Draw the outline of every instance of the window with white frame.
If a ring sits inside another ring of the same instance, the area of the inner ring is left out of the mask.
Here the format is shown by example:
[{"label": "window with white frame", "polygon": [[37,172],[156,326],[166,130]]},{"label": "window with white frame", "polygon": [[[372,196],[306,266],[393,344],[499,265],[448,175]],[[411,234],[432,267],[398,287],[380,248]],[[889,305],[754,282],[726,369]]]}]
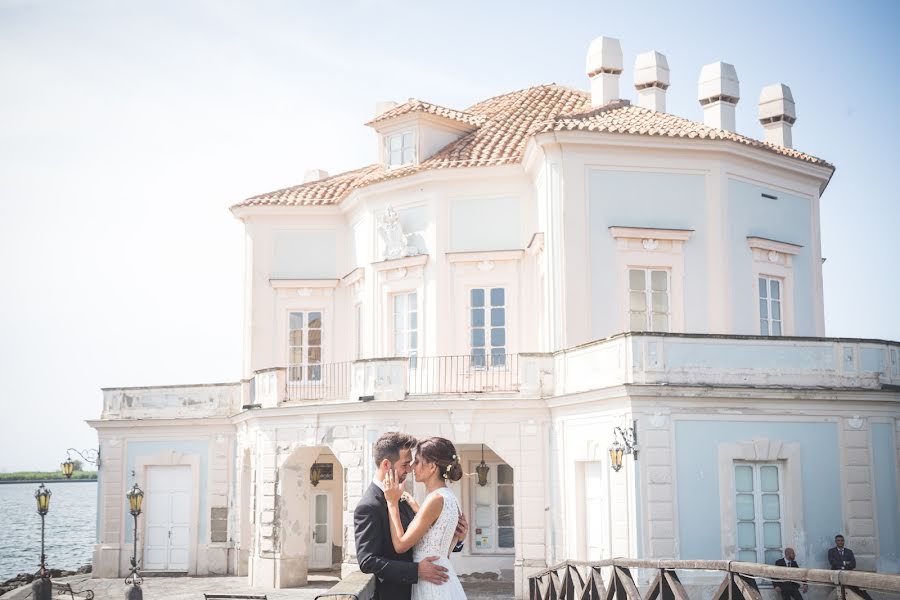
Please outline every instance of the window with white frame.
[{"label": "window with white frame", "polygon": [[735,462],[734,466],[737,554],[736,558],[740,561],[772,564],[783,555],[782,538],[783,507],[784,503],[782,496],[782,469],[778,463],[765,463]]},{"label": "window with white frame", "polygon": [[418,315],[417,292],[413,291],[394,294],[393,299],[394,356],[409,356],[409,368],[416,368],[418,352]]},{"label": "window with white frame", "polygon": [[470,346],[471,366],[480,368],[506,366],[506,356],[507,335],[506,326],[506,299],[505,288],[474,288],[470,290],[469,298],[470,310]]},{"label": "window with white frame", "polygon": [[629,296],[629,326],[631,331],[649,331],[668,332],[670,327],[671,308],[670,310],[670,271],[663,269],[652,269],[630,268],[628,272]]},{"label": "window with white frame", "polygon": [[782,336],[782,297],[783,283],[781,279],[767,276],[758,277],[759,301],[760,335],[768,336]]},{"label": "window with white frame", "polygon": [[[474,517],[470,530],[473,540],[473,552],[478,553],[513,553],[515,540],[513,469],[504,463],[489,463],[488,485],[482,486],[476,484],[472,486],[473,512]],[[474,471],[475,463],[469,466]]]},{"label": "window with white frame", "polygon": [[415,136],[413,131],[405,131],[385,136],[385,150],[387,166],[390,168],[415,163]]},{"label": "window with white frame", "polygon": [[288,380],[293,383],[321,380],[322,344],[322,313],[318,311],[310,311],[306,312],[289,312],[288,358]]}]

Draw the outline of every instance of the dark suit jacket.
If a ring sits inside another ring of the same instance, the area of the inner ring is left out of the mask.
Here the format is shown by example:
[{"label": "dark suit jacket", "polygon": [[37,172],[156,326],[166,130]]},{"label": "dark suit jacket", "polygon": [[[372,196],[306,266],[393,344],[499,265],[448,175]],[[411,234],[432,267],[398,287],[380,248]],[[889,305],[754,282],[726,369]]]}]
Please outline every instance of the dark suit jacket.
[{"label": "dark suit jacket", "polygon": [[[361,572],[376,575],[375,600],[409,600],[411,596],[411,586],[418,581],[418,565],[412,562],[412,550],[399,555],[394,550],[390,532],[390,526],[384,492],[372,482],[366,491],[356,508],[354,514],[355,537],[357,557]],[[401,521],[405,530],[415,515],[411,509],[405,502],[400,502]]]},{"label": "dark suit jacket", "polygon": [[[781,587],[786,590],[792,590],[799,589],[799,585],[797,582],[778,580],[773,582],[775,586]],[[785,558],[780,559],[776,560],[775,566],[779,566],[783,567],[787,566]],[[789,566],[795,568],[799,568],[799,564],[794,559]]]},{"label": "dark suit jacket", "polygon": [[853,552],[848,548],[843,548],[843,557],[836,546],[828,550],[828,561],[832,570],[853,570],[856,566],[856,561]]}]

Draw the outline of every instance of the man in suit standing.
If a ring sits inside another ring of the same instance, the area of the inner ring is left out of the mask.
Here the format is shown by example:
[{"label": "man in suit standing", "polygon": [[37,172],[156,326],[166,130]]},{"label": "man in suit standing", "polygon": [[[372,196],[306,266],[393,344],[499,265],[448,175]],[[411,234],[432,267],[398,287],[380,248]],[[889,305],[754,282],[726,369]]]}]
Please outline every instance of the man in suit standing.
[{"label": "man in suit standing", "polygon": [[[801,586],[797,582],[785,580],[780,581],[776,581],[774,587],[775,591],[780,593],[783,600],[804,600],[800,592]],[[788,547],[784,549],[784,557],[776,561],[775,566],[799,568],[799,564],[795,561],[795,552],[793,548]],[[802,591],[807,592],[809,586],[802,584]]]},{"label": "man in suit standing", "polygon": [[845,541],[843,535],[839,534],[835,536],[835,547],[828,550],[828,561],[832,570],[854,570],[856,567],[856,562],[854,554],[849,548],[845,548]]},{"label": "man in suit standing", "polygon": [[[828,560],[832,570],[854,570],[856,567],[856,560],[854,554],[850,549],[845,547],[844,535],[839,534],[835,536],[835,547],[828,550]],[[872,600],[870,595],[864,590],[856,586],[846,586],[855,592],[865,600]]]},{"label": "man in suit standing", "polygon": [[[440,585],[448,580],[447,569],[434,563],[439,557],[429,557],[418,563],[412,562],[412,549],[402,554],[396,554],[392,542],[383,482],[388,472],[393,469],[397,481],[402,484],[411,471],[412,451],[418,441],[412,436],[397,432],[387,432],[376,441],[373,450],[377,470],[373,480],[355,509],[354,516],[356,550],[360,571],[376,575],[375,600],[410,600],[412,586],[421,580]],[[416,514],[408,503],[400,501],[401,522],[406,529]],[[465,517],[461,516],[456,533],[464,538],[469,529]],[[459,551],[462,547],[461,541],[453,551]]]}]

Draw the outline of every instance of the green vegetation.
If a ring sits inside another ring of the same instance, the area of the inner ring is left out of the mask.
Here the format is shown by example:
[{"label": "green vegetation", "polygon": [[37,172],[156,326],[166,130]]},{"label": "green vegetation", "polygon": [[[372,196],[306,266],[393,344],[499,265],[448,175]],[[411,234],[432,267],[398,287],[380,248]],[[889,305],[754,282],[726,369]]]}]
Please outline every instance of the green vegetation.
[{"label": "green vegetation", "polygon": [[[0,473],[0,481],[39,481],[64,480],[65,478],[61,471],[55,471],[51,472],[22,472]],[[71,480],[97,480],[97,471],[78,471],[73,472]]]}]

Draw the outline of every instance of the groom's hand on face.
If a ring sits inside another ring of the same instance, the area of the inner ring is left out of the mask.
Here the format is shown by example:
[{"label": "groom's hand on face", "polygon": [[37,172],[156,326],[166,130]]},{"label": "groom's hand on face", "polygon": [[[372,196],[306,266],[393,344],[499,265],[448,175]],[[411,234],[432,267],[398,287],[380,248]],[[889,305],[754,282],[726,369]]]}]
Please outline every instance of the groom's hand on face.
[{"label": "groom's hand on face", "polygon": [[438,585],[442,584],[448,580],[447,569],[442,566],[434,564],[434,561],[438,560],[438,556],[433,556],[426,558],[418,563],[418,581],[423,581]]}]

